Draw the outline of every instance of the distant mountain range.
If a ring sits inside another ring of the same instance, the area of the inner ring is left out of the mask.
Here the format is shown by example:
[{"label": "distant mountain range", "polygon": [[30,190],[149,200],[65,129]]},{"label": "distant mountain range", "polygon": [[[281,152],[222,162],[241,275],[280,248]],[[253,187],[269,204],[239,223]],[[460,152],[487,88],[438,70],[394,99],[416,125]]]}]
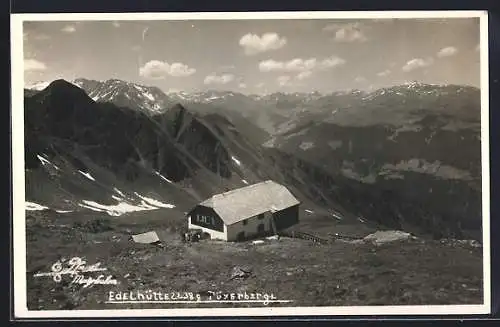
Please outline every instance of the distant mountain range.
[{"label": "distant mountain range", "polygon": [[[245,118],[272,135],[284,133],[302,123],[312,120],[330,121],[340,125],[371,125],[378,124],[403,125],[415,119],[414,115],[416,111],[427,110],[437,114],[449,114],[458,119],[467,121],[477,121],[477,112],[468,108],[477,105],[479,90],[473,87],[454,85],[431,85],[414,82],[367,92],[356,90],[336,92],[322,94],[318,92],[302,93],[275,93],[264,95],[245,95],[241,93],[228,91],[211,91],[188,93],[184,91],[165,93],[156,87],[145,86],[116,79],[101,81],[79,78],[70,82],[84,90],[96,102],[111,102],[117,105],[137,109],[149,114],[159,113],[178,103],[189,106],[190,110],[202,113],[221,113],[236,118]],[[39,91],[47,86],[49,82],[39,82],[26,88],[32,91]],[[404,106],[404,111],[400,110]]]},{"label": "distant mountain range", "polygon": [[[481,220],[480,91],[468,86],[411,83],[382,89],[368,93],[357,90],[327,94],[311,93],[277,93],[260,96],[232,92],[164,93],[160,89],[113,79],[101,82],[81,78],[70,82],[61,80],[29,86],[25,89],[27,197],[51,207],[65,206],[65,210],[82,210],[81,201],[113,202],[116,186],[140,203],[142,199],[132,194],[148,192],[170,201],[183,210],[213,193],[267,179],[273,179],[288,186],[305,203],[316,211],[338,212],[352,224],[360,224],[360,220],[437,237],[467,235],[479,240]],[[78,171],[92,175],[95,181],[85,178]]]}]

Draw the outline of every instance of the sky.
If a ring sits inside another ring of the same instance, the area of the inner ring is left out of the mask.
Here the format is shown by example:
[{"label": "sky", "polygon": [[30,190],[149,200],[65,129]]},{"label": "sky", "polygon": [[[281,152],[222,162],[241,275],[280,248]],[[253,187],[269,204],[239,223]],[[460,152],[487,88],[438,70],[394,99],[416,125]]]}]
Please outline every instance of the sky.
[{"label": "sky", "polygon": [[277,92],[317,92],[325,93],[349,89],[371,90],[412,81],[436,84],[455,84],[479,86],[480,76],[479,53],[479,18],[446,18],[442,19],[388,19],[232,20],[143,21],[25,21],[23,25],[24,50],[24,73],[25,85],[62,78],[68,80],[83,78],[103,80],[115,78],[150,86],[156,86],[166,92],[184,91],[225,90],[257,94]]}]

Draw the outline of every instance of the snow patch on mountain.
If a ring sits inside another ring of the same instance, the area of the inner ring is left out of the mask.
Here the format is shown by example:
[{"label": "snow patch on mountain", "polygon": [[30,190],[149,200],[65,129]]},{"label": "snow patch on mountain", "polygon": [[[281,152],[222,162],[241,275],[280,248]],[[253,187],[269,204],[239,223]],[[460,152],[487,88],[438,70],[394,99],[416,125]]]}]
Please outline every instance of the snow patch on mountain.
[{"label": "snow patch on mountain", "polygon": [[25,204],[25,210],[30,211],[37,211],[48,210],[49,208],[45,206],[32,202],[26,201]]},{"label": "snow patch on mountain", "polygon": [[27,89],[38,91],[40,91],[46,88],[52,82],[48,81],[42,81],[31,84],[25,87]]},{"label": "snow patch on mountain", "polygon": [[52,167],[56,169],[56,170],[60,170],[60,168],[51,162],[47,159],[40,155],[37,155],[38,160],[39,159],[43,166],[48,167]]},{"label": "snow patch on mountain", "polygon": [[[37,211],[50,210],[50,208],[46,206],[34,202],[26,201],[25,202],[25,210],[28,211]],[[73,211],[71,210],[55,210],[55,212],[60,213],[69,213]]]},{"label": "snow patch on mountain", "polygon": [[91,173],[88,173],[78,170],[78,172],[90,180],[95,181],[96,181],[94,177],[89,174]]},{"label": "snow patch on mountain", "polygon": [[232,160],[239,166],[241,165],[241,163],[236,157],[232,156]]},{"label": "snow patch on mountain", "polygon": [[306,135],[309,130],[309,128],[304,128],[297,132],[289,134],[283,138],[287,140],[289,139],[297,136],[301,136]]},{"label": "snow patch on mountain", "polygon": [[334,218],[338,220],[342,220],[343,219],[342,216],[336,213],[331,213],[331,214]]},{"label": "snow patch on mountain", "polygon": [[305,151],[310,149],[314,147],[314,142],[303,142],[299,145],[299,149],[300,148]]},{"label": "snow patch on mountain", "polygon": [[272,138],[263,143],[262,146],[269,148],[272,148],[276,146],[277,139],[276,137],[272,137]]},{"label": "snow patch on mountain", "polygon": [[162,208],[175,208],[175,205],[169,204],[164,203],[155,199],[149,198],[139,194],[136,192],[135,191],[135,195],[142,199],[144,201],[149,205]]},{"label": "snow patch on mountain", "polygon": [[115,187],[113,190],[118,194],[123,197],[125,197],[124,193],[117,188]]},{"label": "snow patch on mountain", "polygon": [[78,205],[84,208],[99,212],[104,212],[111,216],[120,216],[124,214],[133,212],[149,210],[155,210],[159,208],[143,203],[140,205],[133,205],[129,203],[125,202],[120,202],[115,205],[105,205],[92,201],[84,200]]},{"label": "snow patch on mountain", "polygon": [[114,79],[103,81],[89,80],[81,78],[71,82],[83,89],[94,101],[101,102],[111,102],[117,105],[138,109],[147,112],[159,112],[173,104],[173,101],[166,94],[156,87],[145,86],[120,80]]},{"label": "snow patch on mountain", "polygon": [[413,172],[432,175],[442,179],[457,180],[473,180],[473,178],[469,172],[444,164],[439,161],[429,162],[424,159],[417,158],[413,158],[406,161],[402,161],[396,164],[385,164],[382,168],[380,175],[384,175],[393,172]]},{"label": "snow patch on mountain", "polygon": [[169,183],[173,183],[174,182],[170,180],[165,177],[161,174],[159,172],[155,171],[154,173],[158,176],[165,181]]}]

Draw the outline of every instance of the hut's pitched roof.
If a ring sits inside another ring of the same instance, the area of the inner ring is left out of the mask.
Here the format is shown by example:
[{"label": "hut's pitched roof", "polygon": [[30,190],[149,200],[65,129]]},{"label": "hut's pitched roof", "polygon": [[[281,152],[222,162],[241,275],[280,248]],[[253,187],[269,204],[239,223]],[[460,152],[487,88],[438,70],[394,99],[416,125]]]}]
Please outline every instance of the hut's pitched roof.
[{"label": "hut's pitched roof", "polygon": [[206,200],[200,203],[200,205],[212,208],[219,215],[227,226],[268,211],[273,212],[282,210],[296,205],[300,203],[286,187],[273,181],[269,180],[267,181],[258,183],[229,191],[221,194],[217,194]]}]

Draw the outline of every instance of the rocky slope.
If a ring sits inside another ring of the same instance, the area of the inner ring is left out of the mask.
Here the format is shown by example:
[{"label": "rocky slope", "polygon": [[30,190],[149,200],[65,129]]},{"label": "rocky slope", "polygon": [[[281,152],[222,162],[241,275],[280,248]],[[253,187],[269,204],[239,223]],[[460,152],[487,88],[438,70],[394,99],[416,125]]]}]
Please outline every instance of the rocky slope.
[{"label": "rocky slope", "polygon": [[[27,200],[60,211],[91,210],[113,206],[113,213],[122,206],[144,206],[144,197],[158,201],[162,199],[184,212],[197,202],[215,193],[267,179],[286,182],[280,163],[272,160],[260,146],[256,145],[223,116],[215,114],[200,115],[193,113],[179,104],[160,114],[146,114],[139,110],[117,106],[106,102],[94,102],[83,90],[64,80],[56,80],[44,90],[25,98],[25,152],[27,191]],[[315,188],[303,173],[298,173],[289,185],[296,195],[306,202],[311,200],[310,190]]]}]

